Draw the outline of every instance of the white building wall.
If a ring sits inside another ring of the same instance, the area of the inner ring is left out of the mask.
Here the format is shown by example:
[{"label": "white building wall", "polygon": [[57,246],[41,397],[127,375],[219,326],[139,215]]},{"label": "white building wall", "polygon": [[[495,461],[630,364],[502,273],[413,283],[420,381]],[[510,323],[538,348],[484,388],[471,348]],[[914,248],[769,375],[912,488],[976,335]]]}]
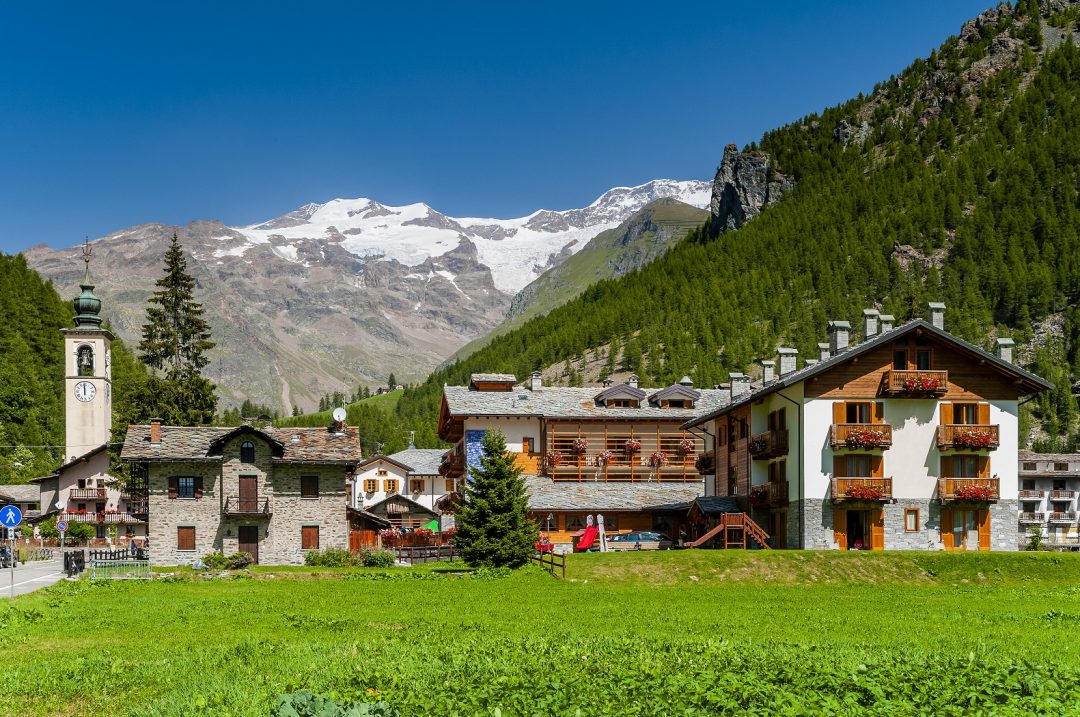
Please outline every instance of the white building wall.
[{"label": "white building wall", "polygon": [[[762,403],[751,407],[751,419],[750,434],[755,435],[768,430],[768,415],[774,411],[786,408],[786,427],[788,431],[788,440],[789,454],[782,459],[786,459],[786,479],[789,484],[789,496],[793,501],[798,495],[798,452],[800,409],[803,402],[803,388],[802,383],[767,396]],[[768,482],[769,461],[751,460],[751,483],[755,485]]]},{"label": "white building wall", "polygon": [[464,422],[465,431],[498,429],[502,432],[506,440],[508,451],[515,453],[522,453],[523,438],[532,437],[534,451],[540,451],[541,423],[539,418],[519,417],[493,417],[491,418],[467,418]]},{"label": "white building wall", "polygon": [[1000,495],[1002,500],[1017,500],[1019,485],[1019,464],[1018,460],[1019,442],[1019,430],[1018,401],[990,401],[990,423],[1000,425],[1000,447],[990,453],[990,473],[1000,478]]},{"label": "white building wall", "polygon": [[[388,479],[398,480],[399,493],[410,497],[407,473],[400,467],[388,461],[380,460],[367,465],[356,472],[352,493],[352,508],[357,509],[362,509],[378,503],[390,496],[384,489],[384,481]],[[365,492],[364,488],[365,480],[377,480],[377,490],[373,492]],[[382,476],[378,475],[380,470],[385,470],[387,474]]]}]

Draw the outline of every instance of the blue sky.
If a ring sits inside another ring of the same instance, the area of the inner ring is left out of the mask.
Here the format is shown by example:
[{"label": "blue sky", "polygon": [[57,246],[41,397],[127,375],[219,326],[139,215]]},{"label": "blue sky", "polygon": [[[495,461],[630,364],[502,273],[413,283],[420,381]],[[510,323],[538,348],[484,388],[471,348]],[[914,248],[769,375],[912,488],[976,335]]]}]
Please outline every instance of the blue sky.
[{"label": "blue sky", "polygon": [[634,3],[311,3],[6,3],[0,10],[0,251],[15,252],[37,243],[66,246],[138,223],[217,219],[236,225],[267,219],[312,201],[367,196],[392,205],[422,201],[449,215],[513,217],[541,208],[581,207],[612,186],[637,184],[655,178],[711,178],[726,143],[748,144],[769,129],[866,91],[957,32],[964,21],[992,3],[988,0],[911,0],[905,3],[775,2]]}]

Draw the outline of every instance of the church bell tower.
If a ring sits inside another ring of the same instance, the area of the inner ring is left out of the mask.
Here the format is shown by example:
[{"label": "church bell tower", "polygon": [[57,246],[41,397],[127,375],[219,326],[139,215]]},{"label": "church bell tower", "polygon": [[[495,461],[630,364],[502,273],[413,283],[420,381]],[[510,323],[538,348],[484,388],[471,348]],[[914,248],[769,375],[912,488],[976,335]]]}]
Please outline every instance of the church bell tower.
[{"label": "church bell tower", "polygon": [[80,286],[81,292],[73,301],[75,312],[75,328],[63,328],[65,359],[65,422],[66,436],[65,463],[109,442],[112,417],[111,348],[112,334],[101,327],[101,301],[93,292],[89,269],[91,250],[88,242],[83,246],[84,276]]}]

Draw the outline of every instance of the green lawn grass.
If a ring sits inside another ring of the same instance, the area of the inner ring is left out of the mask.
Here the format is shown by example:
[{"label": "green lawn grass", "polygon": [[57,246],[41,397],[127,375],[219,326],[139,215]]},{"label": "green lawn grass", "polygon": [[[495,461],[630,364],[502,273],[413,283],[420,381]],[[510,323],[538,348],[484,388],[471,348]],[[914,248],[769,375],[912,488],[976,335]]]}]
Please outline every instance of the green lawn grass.
[{"label": "green lawn grass", "polygon": [[565,583],[532,567],[505,578],[444,573],[462,566],[448,564],[389,570],[264,568],[221,580],[180,575],[151,583],[65,583],[0,606],[0,682],[3,686],[0,713],[15,715],[263,715],[277,694],[303,689],[356,701],[385,701],[407,715],[548,715],[791,714],[1068,714],[1080,711],[1080,556],[1041,554],[947,554],[681,551],[677,552],[572,556]]}]

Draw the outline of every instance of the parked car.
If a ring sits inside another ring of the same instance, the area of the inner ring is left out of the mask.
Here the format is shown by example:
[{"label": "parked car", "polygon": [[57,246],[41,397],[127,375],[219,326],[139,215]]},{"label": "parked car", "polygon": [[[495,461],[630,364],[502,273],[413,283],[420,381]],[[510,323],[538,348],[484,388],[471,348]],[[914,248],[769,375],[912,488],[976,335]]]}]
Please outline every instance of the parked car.
[{"label": "parked car", "polygon": [[674,545],[674,541],[669,537],[661,533],[649,531],[634,531],[615,535],[608,538],[609,547],[615,550],[664,550],[671,549]]}]

